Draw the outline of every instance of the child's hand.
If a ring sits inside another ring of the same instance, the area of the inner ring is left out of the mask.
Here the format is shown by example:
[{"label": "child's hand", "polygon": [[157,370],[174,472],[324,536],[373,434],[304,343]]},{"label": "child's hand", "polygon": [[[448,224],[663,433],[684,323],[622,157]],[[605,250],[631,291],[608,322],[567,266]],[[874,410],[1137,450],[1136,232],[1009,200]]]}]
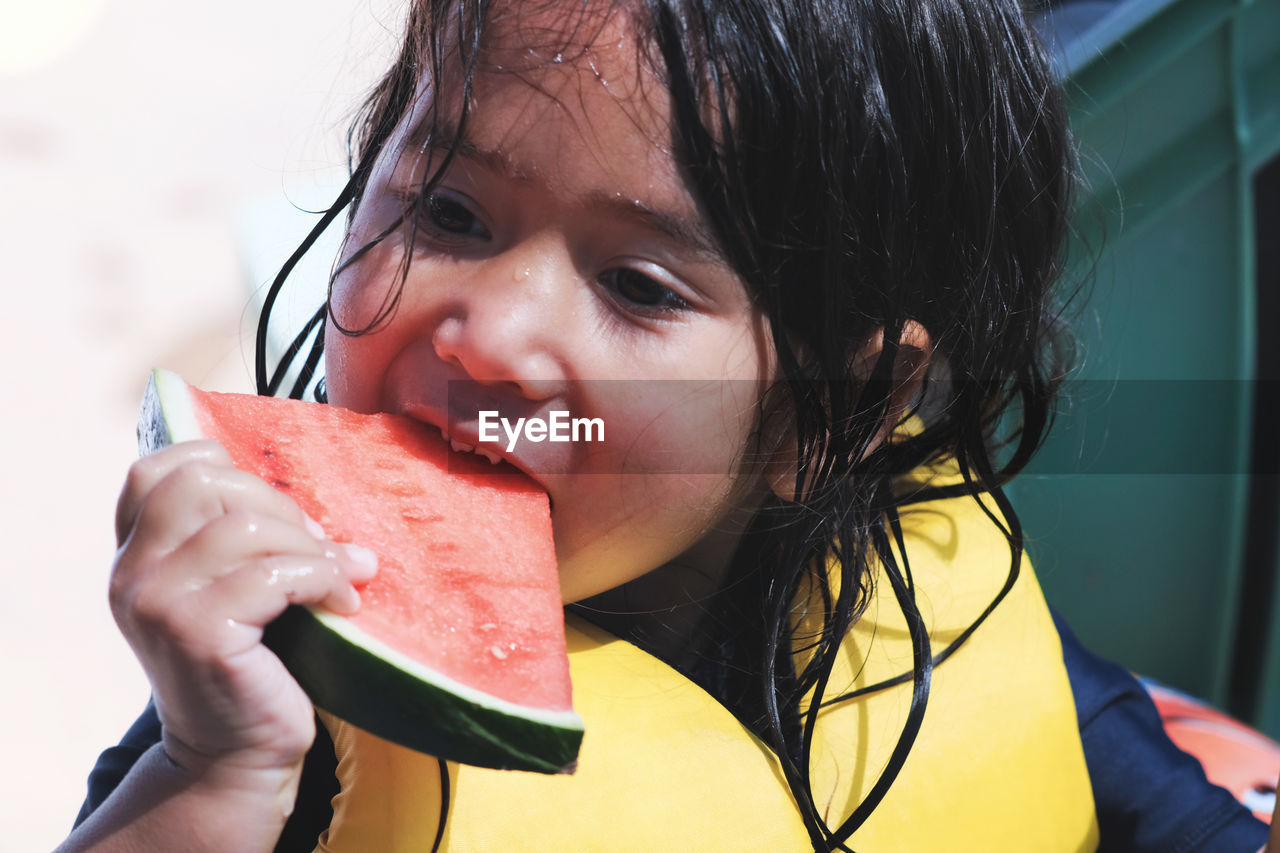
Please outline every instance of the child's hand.
[{"label": "child's hand", "polygon": [[293,788],[314,734],[313,709],[307,697],[273,653],[260,643],[263,627],[292,603],[321,604],[344,615],[358,610],[359,597],[351,582],[367,580],[377,570],[373,555],[363,549],[325,541],[321,529],[288,498],[257,478],[234,468],[225,450],[213,441],[177,444],[136,462],[130,470],[117,509],[116,528],[119,547],[109,590],[114,616],[148,674],[164,732],[163,745],[171,760],[190,775],[238,788],[257,777],[284,792]]}]

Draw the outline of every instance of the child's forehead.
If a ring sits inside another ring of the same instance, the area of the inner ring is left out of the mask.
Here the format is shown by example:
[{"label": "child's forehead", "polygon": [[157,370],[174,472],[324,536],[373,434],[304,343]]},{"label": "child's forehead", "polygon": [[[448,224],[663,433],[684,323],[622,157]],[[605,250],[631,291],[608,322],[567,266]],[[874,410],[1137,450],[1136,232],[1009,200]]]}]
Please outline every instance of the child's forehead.
[{"label": "child's forehead", "polygon": [[609,112],[611,107],[631,114],[631,121],[650,130],[666,130],[669,116],[667,91],[652,60],[639,18],[627,4],[564,2],[558,3],[507,3],[511,10],[494,14],[485,26],[478,57],[474,97],[479,108],[499,90],[510,89],[513,81],[519,81],[535,93],[566,102],[576,98],[584,111]]},{"label": "child's forehead", "polygon": [[401,152],[422,151],[430,146],[452,147],[456,140],[459,153],[478,154],[514,177],[547,179],[548,163],[572,161],[577,167],[585,157],[606,170],[621,164],[641,164],[654,177],[674,178],[677,171],[672,152],[670,95],[640,42],[633,14],[620,7],[594,13],[592,4],[570,4],[573,14],[554,14],[559,4],[538,4],[506,14],[498,13],[486,26],[476,68],[471,80],[465,125],[461,122],[462,80],[445,67],[440,80],[424,79],[403,126]]},{"label": "child's forehead", "polygon": [[602,51],[608,47],[633,50],[642,44],[641,4],[611,0],[544,0],[535,3],[528,0],[500,0],[493,4],[485,22],[481,49],[488,52],[491,59],[513,69],[557,61],[587,50]]}]

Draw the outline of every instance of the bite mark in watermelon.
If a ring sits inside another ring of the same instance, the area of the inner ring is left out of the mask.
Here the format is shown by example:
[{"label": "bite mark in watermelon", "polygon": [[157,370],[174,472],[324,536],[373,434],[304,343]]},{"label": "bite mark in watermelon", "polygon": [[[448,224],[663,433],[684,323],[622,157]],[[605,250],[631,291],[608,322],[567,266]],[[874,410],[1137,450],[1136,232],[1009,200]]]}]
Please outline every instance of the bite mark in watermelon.
[{"label": "bite mark in watermelon", "polygon": [[361,591],[361,612],[347,618],[318,607],[291,606],[269,626],[263,637],[318,706],[380,737],[445,759],[489,767],[559,772],[572,767],[582,736],[582,721],[572,709],[563,618],[547,494],[522,473],[467,454],[453,453],[437,431],[411,419],[390,414],[364,415],[329,405],[240,394],[204,393],[171,372],[156,370],[147,386],[139,422],[139,443],[142,454],[179,441],[208,437],[223,443],[236,465],[290,495],[335,541],[358,543],[379,555],[379,572]]}]

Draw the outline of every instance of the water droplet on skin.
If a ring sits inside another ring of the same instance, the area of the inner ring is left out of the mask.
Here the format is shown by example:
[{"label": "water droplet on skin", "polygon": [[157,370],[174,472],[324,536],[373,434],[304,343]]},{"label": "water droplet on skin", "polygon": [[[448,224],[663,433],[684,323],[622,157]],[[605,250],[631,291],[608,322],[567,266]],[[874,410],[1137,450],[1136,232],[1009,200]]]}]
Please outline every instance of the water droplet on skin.
[{"label": "water droplet on skin", "polygon": [[557,52],[552,60],[553,64],[559,64],[563,63],[563,53]]},{"label": "water droplet on skin", "polygon": [[609,82],[603,76],[594,63],[594,57],[588,56],[587,60],[588,64],[594,75],[600,82],[606,89],[609,85]]}]

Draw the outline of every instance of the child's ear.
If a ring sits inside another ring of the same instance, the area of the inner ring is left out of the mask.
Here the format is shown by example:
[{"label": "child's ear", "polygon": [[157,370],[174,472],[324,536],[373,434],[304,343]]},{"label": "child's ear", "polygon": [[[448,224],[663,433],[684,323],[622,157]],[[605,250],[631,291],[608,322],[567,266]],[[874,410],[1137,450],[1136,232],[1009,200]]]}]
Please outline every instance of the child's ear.
[{"label": "child's ear", "polygon": [[[932,341],[926,329],[916,321],[907,321],[904,325],[894,363],[889,409],[870,450],[874,450],[890,436],[919,392],[931,361],[932,351]],[[884,334],[880,328],[855,358],[854,379],[861,384],[867,382],[883,350]]]},{"label": "child's ear", "polygon": [[[920,390],[932,357],[933,345],[927,330],[917,322],[909,321],[904,325],[893,367],[892,388],[888,410],[869,451],[873,450],[886,440],[900,421]],[[789,426],[784,430],[766,430],[766,439],[772,433],[770,444],[774,449],[766,465],[765,476],[772,491],[783,500],[794,501],[797,490],[797,437],[794,430],[793,409],[787,408]],[[851,379],[861,385],[870,380],[872,372],[884,348],[884,330],[879,328],[859,350],[854,359]]]}]

